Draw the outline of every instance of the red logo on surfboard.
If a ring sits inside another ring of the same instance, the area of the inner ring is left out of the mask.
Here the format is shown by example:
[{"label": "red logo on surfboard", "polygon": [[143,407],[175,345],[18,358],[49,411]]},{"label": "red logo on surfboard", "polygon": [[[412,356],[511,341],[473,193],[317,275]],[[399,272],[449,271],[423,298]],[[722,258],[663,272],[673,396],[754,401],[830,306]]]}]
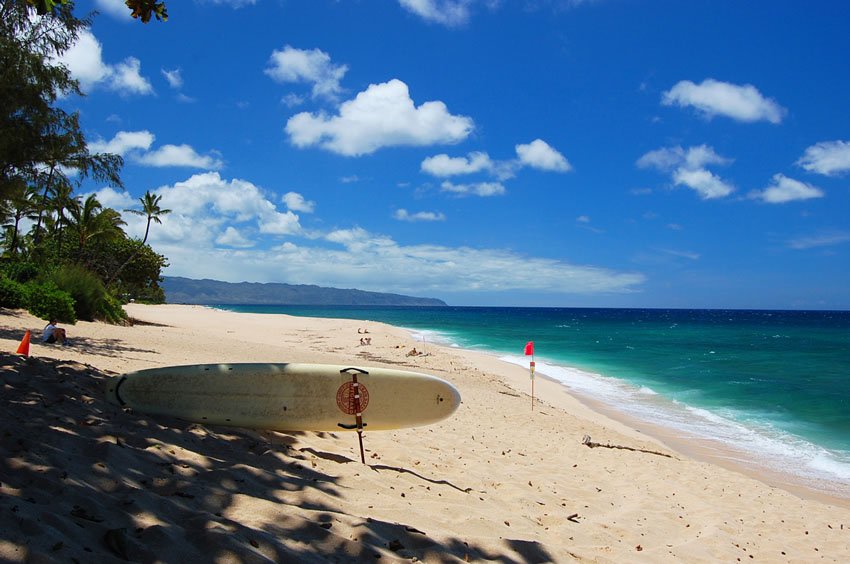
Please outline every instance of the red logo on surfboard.
[{"label": "red logo on surfboard", "polygon": [[[369,395],[368,391],[364,385],[359,383],[356,385],[352,382],[345,382],[339,387],[336,397],[337,405],[342,412],[349,415],[355,415],[366,410],[369,400]],[[359,399],[357,396],[356,390],[359,390]],[[358,402],[359,404],[359,412],[358,409]]]}]

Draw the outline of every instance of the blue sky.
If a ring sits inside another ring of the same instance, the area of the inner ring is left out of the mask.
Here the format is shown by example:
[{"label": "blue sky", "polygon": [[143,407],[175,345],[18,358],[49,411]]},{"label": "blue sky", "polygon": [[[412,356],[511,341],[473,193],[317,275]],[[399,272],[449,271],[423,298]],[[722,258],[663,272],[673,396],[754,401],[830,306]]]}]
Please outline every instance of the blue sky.
[{"label": "blue sky", "polygon": [[[148,242],[171,261],[164,275],[224,280],[310,284],[438,297],[454,305],[488,305],[849,309],[850,299],[850,3],[595,0],[170,0],[168,23],[131,21],[121,0],[78,1],[78,9],[99,9],[91,29],[63,59],[88,95],[63,99],[65,107],[78,111],[93,149],[123,154],[125,191],[87,182],[80,190],[119,210],[132,207],[146,190],[162,195],[162,206],[173,210],[152,231]],[[141,237],[145,224],[125,213],[128,234]]]}]

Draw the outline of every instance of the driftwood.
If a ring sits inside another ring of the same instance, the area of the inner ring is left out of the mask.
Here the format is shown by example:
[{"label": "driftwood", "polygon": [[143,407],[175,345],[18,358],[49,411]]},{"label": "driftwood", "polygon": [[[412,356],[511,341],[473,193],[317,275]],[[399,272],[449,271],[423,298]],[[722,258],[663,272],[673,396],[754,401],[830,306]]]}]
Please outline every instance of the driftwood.
[{"label": "driftwood", "polygon": [[671,458],[673,456],[662,452],[625,446],[621,445],[604,444],[592,441],[590,435],[584,435],[581,443],[591,448],[602,447],[606,448],[627,450],[637,452],[641,452]]}]

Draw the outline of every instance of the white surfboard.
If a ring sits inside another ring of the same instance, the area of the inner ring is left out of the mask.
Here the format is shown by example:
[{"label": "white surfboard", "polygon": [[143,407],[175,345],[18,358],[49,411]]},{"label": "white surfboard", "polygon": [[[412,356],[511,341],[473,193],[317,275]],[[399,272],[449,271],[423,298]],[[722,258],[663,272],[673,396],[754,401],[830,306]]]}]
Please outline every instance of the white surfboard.
[{"label": "white surfboard", "polygon": [[362,368],[337,365],[283,363],[278,364],[241,363],[165,367],[138,371],[113,378],[107,385],[107,398],[112,403],[152,415],[167,415],[194,422],[284,431],[337,431],[358,429],[358,413],[364,430],[384,430],[428,425],[449,417],[460,405],[460,393],[450,383],[431,375],[385,368]]}]

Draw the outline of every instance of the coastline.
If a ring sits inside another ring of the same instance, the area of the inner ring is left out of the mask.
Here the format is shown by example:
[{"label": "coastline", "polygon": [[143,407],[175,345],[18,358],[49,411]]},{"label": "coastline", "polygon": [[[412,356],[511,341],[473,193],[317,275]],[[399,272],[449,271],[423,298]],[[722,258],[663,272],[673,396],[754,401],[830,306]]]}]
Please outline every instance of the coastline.
[{"label": "coastline", "polygon": [[[705,561],[759,558],[775,561],[846,560],[850,555],[850,520],[840,499],[802,497],[737,471],[702,461],[651,430],[576,398],[559,382],[537,377],[535,411],[531,412],[527,370],[483,353],[428,343],[428,356],[406,357],[407,350],[420,344],[407,330],[374,322],[237,313],[194,306],[146,306],[131,304],[126,310],[141,322],[129,328],[81,322],[69,328],[71,347],[53,347],[33,342],[30,356],[58,365],[77,363],[109,375],[156,366],[218,362],[312,362],[386,366],[435,374],[455,384],[464,398],[453,418],[426,428],[364,434],[370,471],[360,466],[352,434],[247,432],[214,429],[206,432],[252,438],[277,448],[247,461],[242,451],[228,453],[243,462],[228,468],[245,479],[270,471],[268,464],[279,459],[306,469],[319,482],[333,483],[334,492],[274,490],[264,495],[241,493],[221,514],[242,527],[265,531],[284,511],[301,519],[319,518],[309,508],[321,506],[332,523],[310,553],[315,556],[353,550],[352,542],[389,557],[436,560],[440,554],[462,559],[508,558],[529,561],[652,561],[681,559]],[[40,331],[41,322],[24,313],[5,311],[2,317],[4,351],[14,351],[24,327]],[[0,556],[14,561],[43,537],[42,553],[55,545],[55,536],[34,534],[24,547],[12,531],[0,534]],[[8,462],[0,478],[4,531],[19,530],[6,508],[26,487],[11,488]],[[285,526],[280,535],[269,535],[289,551],[315,533]],[[206,516],[208,529],[219,519],[198,497],[179,500]],[[98,408],[123,425],[148,420],[145,416]],[[636,451],[586,447],[580,443],[585,434],[595,442],[625,445]],[[73,462],[81,476],[91,472],[92,460],[81,454]],[[168,434],[175,453],[199,448]],[[374,344],[360,347],[357,329],[368,326]],[[109,487],[92,496],[108,512]],[[147,441],[139,430],[126,443]],[[243,549],[252,553],[259,549],[249,542]],[[166,430],[178,424],[155,423]],[[168,523],[178,528],[179,515]]]},{"label": "coastline", "polygon": [[[771,464],[745,448],[683,429],[668,423],[623,410],[618,405],[596,398],[584,388],[571,386],[569,382],[550,376],[544,372],[546,364],[538,362],[535,377],[538,388],[546,391],[536,395],[573,414],[579,409],[589,409],[590,413],[584,412],[585,417],[591,418],[600,416],[609,420],[608,425],[618,424],[617,431],[624,434],[635,433],[636,438],[656,441],[660,445],[701,462],[713,464],[749,476],[769,485],[781,488],[801,497],[835,505],[850,508],[850,482],[821,477],[805,476],[789,471],[783,472],[777,461],[787,466],[788,460],[773,460]],[[489,364],[489,369],[498,374],[518,392],[530,395],[530,382],[528,368],[517,362],[517,355],[486,350],[464,349],[443,338],[443,346],[482,356],[475,362],[482,363],[489,358],[495,358],[501,364]],[[576,370],[588,376],[587,370],[564,365],[552,365],[556,368],[566,368],[569,374]],[[407,329],[415,334],[422,333],[417,329]]]},{"label": "coastline", "polygon": [[[696,461],[718,466],[753,478],[767,485],[785,490],[799,497],[850,509],[850,497],[842,495],[836,487],[830,488],[828,483],[822,487],[816,487],[798,476],[773,470],[754,460],[752,454],[740,449],[735,449],[721,442],[690,434],[685,431],[661,425],[629,414],[580,392],[570,389],[566,384],[538,372],[536,377],[552,384],[550,401],[560,394],[564,394],[594,414],[620,424],[617,431],[625,434],[634,433],[645,440],[654,440],[661,446]],[[571,411],[572,402],[561,403],[556,401],[555,405]]]}]

